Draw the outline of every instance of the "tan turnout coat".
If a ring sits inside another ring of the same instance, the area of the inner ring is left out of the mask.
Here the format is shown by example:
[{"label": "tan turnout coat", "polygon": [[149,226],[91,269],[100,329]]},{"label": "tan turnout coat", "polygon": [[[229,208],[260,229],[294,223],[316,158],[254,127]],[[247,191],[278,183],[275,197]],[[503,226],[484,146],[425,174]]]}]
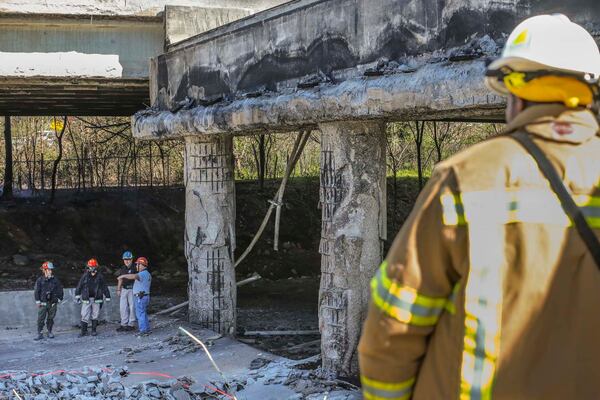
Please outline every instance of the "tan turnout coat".
[{"label": "tan turnout coat", "polygon": [[[415,399],[420,400],[481,399],[600,399],[600,272],[533,159],[514,139],[503,135],[474,146],[438,165],[372,283],[372,298],[359,349],[364,399]],[[596,233],[600,234],[600,140],[597,121],[589,110],[568,110],[558,104],[529,107],[509,125],[508,131],[527,130],[548,156]]]}]

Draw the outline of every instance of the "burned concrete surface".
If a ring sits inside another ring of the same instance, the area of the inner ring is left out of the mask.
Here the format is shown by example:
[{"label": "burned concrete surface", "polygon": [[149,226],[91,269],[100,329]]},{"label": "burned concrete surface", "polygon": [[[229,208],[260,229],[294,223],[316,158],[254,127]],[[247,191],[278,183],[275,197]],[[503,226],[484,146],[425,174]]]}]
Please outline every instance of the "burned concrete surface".
[{"label": "burned concrete surface", "polygon": [[315,128],[321,122],[382,119],[387,120],[438,119],[457,120],[464,119],[501,121],[505,100],[488,91],[481,80],[486,66],[482,60],[455,63],[443,62],[427,63],[409,73],[401,72],[403,68],[398,68],[395,74],[349,79],[337,84],[329,82],[305,89],[285,89],[275,93],[266,93],[258,97],[246,97],[202,107],[191,105],[176,112],[155,110],[142,111],[134,116],[132,128],[136,137],[144,139],[160,139],[181,138],[191,134],[217,134],[224,133],[240,135],[269,131],[291,131],[308,127]]},{"label": "burned concrete surface", "polygon": [[321,281],[319,305],[319,323],[322,336],[322,356],[324,369],[345,376],[358,374],[358,362],[356,350],[369,299],[369,282],[383,256],[383,242],[386,238],[386,172],[385,168],[386,146],[384,124],[376,122],[343,122],[321,124],[321,187],[320,202],[322,210],[322,228],[320,250],[322,256],[321,267]]},{"label": "burned concrete surface", "polygon": [[186,217],[185,240],[185,249],[188,266],[189,283],[188,287],[190,320],[210,329],[226,334],[235,332],[236,312],[236,286],[233,256],[235,248],[235,194],[233,168],[233,146],[231,137],[214,137],[189,137],[186,141],[185,154]]}]

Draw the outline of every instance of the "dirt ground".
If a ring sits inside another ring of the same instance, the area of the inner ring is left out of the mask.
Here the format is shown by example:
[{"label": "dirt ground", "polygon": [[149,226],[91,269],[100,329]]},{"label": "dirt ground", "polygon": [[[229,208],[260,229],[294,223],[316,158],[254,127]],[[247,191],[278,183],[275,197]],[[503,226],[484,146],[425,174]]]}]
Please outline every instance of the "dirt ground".
[{"label": "dirt ground", "polygon": [[[280,356],[292,359],[303,359],[320,353],[320,334],[315,334],[288,336],[259,336],[245,335],[245,331],[318,331],[318,299],[319,277],[305,277],[273,281],[266,278],[238,288],[237,339],[252,346]],[[171,295],[153,297],[150,308],[150,312],[156,312],[184,302],[185,297]],[[186,309],[182,310],[174,315],[186,321],[187,317]]]},{"label": "dirt ground", "polygon": [[[42,199],[19,199],[10,203],[0,203],[0,290],[31,289],[42,261],[49,259],[56,263],[58,276],[66,286],[74,286],[82,273],[84,260],[97,256],[109,278],[117,269],[121,252],[127,248],[150,258],[154,294],[150,308],[151,314],[187,300],[187,264],[183,255],[182,238],[185,206],[181,188],[147,191],[99,193],[60,193],[56,204],[50,206]],[[272,357],[283,357],[287,360],[300,360],[298,366],[281,368],[264,366],[269,383],[289,383],[302,394],[287,392],[290,397],[264,397],[262,384],[248,388],[248,399],[324,398],[307,396],[303,390],[313,393],[334,391],[345,387],[349,392],[327,398],[351,399],[356,393],[355,381],[336,381],[333,387],[303,383],[328,378],[318,375],[320,344],[318,329],[318,299],[320,264],[318,249],[320,237],[320,211],[318,207],[319,179],[299,179],[291,181],[282,218],[280,252],[273,251],[273,231],[271,223],[254,251],[236,271],[238,281],[258,272],[263,278],[238,289],[238,310],[236,340]],[[259,227],[278,182],[268,182],[264,190],[258,190],[255,182],[236,183],[237,197],[237,254],[241,254]],[[393,200],[393,185],[388,185],[388,247],[412,207],[417,191],[416,181],[412,178],[397,181],[398,197]],[[310,331],[302,335],[261,336],[247,335],[246,331],[291,331]],[[187,321],[186,309],[172,316],[182,323]],[[33,341],[27,335],[19,340],[29,343]],[[248,382],[254,382],[256,377],[246,377]],[[33,352],[43,358],[45,352]],[[172,333],[172,326],[163,330]],[[5,359],[0,348],[0,359]]]},{"label": "dirt ground", "polygon": [[[46,400],[65,399],[186,399],[229,399],[250,400],[293,400],[316,399],[358,400],[360,396],[358,387],[320,374],[306,363],[316,363],[316,358],[294,362],[254,348],[229,337],[224,337],[190,324],[180,318],[159,317],[151,320],[153,331],[149,337],[137,338],[131,333],[118,333],[114,330],[118,325],[113,323],[103,324],[98,328],[98,336],[78,338],[75,328],[57,329],[55,338],[36,342],[31,340],[34,331],[25,329],[0,331],[0,400],[15,399],[14,390],[24,399]],[[204,343],[222,374],[217,372],[202,349],[177,328],[187,329]]]}]

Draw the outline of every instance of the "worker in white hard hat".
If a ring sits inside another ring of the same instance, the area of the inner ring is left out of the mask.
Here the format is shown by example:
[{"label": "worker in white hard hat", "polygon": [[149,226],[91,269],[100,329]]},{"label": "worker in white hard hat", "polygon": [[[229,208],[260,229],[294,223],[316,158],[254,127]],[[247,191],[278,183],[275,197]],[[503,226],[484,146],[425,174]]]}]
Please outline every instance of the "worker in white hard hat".
[{"label": "worker in white hard hat", "polygon": [[600,72],[600,52],[590,33],[563,15],[542,15],[525,20],[510,34],[501,57],[489,65],[486,82],[493,91],[508,98],[506,133],[474,146],[439,164],[371,284],[371,304],[358,349],[364,399],[463,399],[595,399],[599,397],[600,367],[600,244],[600,139],[595,110]]}]

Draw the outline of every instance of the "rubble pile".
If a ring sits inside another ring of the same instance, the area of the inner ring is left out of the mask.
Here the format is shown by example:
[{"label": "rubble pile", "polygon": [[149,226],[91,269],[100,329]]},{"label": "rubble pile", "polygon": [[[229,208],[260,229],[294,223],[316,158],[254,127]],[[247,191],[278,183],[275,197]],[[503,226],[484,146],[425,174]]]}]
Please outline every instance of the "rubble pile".
[{"label": "rubble pile", "polygon": [[[320,363],[319,355],[300,361],[281,360],[273,361],[262,358],[255,359],[250,366],[250,370],[243,379],[233,379],[232,386],[239,388],[249,388],[258,385],[268,388],[275,385],[286,386],[296,394],[286,400],[319,400],[326,398],[333,400],[357,400],[362,398],[358,387],[350,383],[337,379],[330,374],[324,372],[319,368],[314,367]],[[244,391],[240,391],[239,399],[244,398]]]},{"label": "rubble pile", "polygon": [[[179,331],[177,334],[170,336],[162,341],[159,345],[158,348],[168,347],[173,353],[181,353],[179,354],[193,353],[199,351],[201,348],[190,338],[186,335]],[[207,348],[213,347],[214,341],[223,337],[220,335],[216,335],[208,338],[203,338],[203,341]]]},{"label": "rubble pile", "polygon": [[24,372],[0,372],[0,400],[9,399],[17,399],[16,395],[25,400],[91,400],[100,398],[109,400],[126,399],[146,400],[159,399],[177,400],[218,399],[227,398],[219,392],[220,385],[216,384],[211,386],[194,384],[193,380],[186,377],[164,381],[150,380],[130,387],[123,384],[122,379],[129,374],[128,367],[119,369],[95,368],[87,368],[82,371],[59,371],[48,373],[31,374]]}]

